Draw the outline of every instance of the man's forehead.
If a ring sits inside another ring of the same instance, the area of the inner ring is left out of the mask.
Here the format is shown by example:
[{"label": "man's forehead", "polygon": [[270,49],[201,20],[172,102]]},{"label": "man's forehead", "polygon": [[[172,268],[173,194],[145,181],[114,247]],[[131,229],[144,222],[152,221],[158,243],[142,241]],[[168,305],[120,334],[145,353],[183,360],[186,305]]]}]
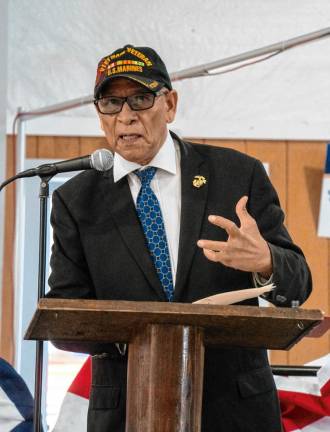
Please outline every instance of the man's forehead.
[{"label": "man's forehead", "polygon": [[146,87],[140,84],[139,83],[127,78],[117,77],[119,78],[114,78],[107,83],[102,90],[102,94],[107,94],[112,93],[118,91],[126,91],[124,90],[132,91],[147,92],[148,90]]}]

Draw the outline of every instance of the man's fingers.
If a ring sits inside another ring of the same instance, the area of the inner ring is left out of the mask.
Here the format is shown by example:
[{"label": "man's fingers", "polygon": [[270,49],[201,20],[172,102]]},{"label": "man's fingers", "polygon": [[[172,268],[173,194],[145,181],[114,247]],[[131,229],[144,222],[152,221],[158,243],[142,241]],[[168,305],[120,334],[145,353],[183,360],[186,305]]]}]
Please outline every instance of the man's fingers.
[{"label": "man's fingers", "polygon": [[237,202],[236,207],[236,213],[240,221],[240,224],[243,228],[249,224],[256,222],[248,212],[246,207],[248,199],[248,196],[244,196]]},{"label": "man's fingers", "polygon": [[218,256],[217,252],[212,251],[214,250],[203,249],[203,250],[205,257],[211,261],[215,262],[219,262]]},{"label": "man's fingers", "polygon": [[206,240],[200,239],[202,240],[198,240],[197,244],[200,248],[207,249],[213,251],[224,252],[227,246],[227,242],[214,241],[210,240]]},{"label": "man's fingers", "polygon": [[208,218],[209,222],[226,230],[227,234],[232,236],[239,235],[240,233],[239,229],[235,223],[230,220],[223,217],[222,216],[210,215]]},{"label": "man's fingers", "polygon": [[234,268],[233,265],[233,259],[229,257],[228,258],[226,254],[221,251],[216,252],[218,251],[210,250],[205,248],[204,247],[203,252],[206,258],[213,262],[222,263],[220,264]]},{"label": "man's fingers", "polygon": [[237,214],[241,214],[243,215],[247,212],[246,208],[247,200],[248,202],[248,197],[246,196],[244,196],[240,198],[236,205],[236,212]]}]

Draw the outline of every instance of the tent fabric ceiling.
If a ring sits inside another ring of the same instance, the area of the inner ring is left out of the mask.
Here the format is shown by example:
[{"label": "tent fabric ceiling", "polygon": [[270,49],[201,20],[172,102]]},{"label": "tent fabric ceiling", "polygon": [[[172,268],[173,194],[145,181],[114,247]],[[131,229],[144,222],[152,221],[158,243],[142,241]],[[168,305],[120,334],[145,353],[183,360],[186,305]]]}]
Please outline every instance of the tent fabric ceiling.
[{"label": "tent fabric ceiling", "polygon": [[[261,0],[203,0],[192,1],[129,0],[120,3],[113,0],[42,0],[10,0],[9,5],[8,116],[10,122],[18,107],[29,110],[92,94],[96,65],[100,57],[128,43],[138,46],[150,45],[159,52],[171,72],[213,61],[324,28],[329,26],[330,4],[329,0],[278,0],[273,2]],[[293,49],[264,62],[223,75],[186,80],[174,83],[179,92],[180,102],[175,128],[185,136],[242,137],[328,139],[330,135],[329,99],[330,95],[330,36],[320,41]],[[84,124],[94,125],[88,129],[99,133],[98,124],[93,107],[88,106],[49,117],[40,122],[40,128],[61,134],[84,134]],[[33,131],[37,131],[39,123],[34,119]]]}]

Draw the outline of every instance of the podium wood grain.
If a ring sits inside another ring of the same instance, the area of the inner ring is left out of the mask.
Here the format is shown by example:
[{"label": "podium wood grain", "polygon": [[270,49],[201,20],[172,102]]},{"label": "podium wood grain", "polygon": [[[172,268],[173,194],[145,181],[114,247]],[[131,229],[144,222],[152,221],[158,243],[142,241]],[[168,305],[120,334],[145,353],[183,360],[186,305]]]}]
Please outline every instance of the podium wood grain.
[{"label": "podium wood grain", "polygon": [[131,342],[137,332],[148,324],[167,324],[199,327],[204,329],[204,344],[209,345],[224,345],[287,350],[295,344],[323,319],[323,313],[319,310],[306,310],[299,308],[284,308],[241,306],[227,306],[156,302],[144,302],[93,300],[41,299],[37,309],[25,335],[25,339],[32,340],[75,341],[116,342]]},{"label": "podium wood grain", "polygon": [[129,343],[128,358],[126,415],[126,432],[200,432],[201,420],[203,383],[204,345],[215,345],[283,349],[288,349],[323,320],[323,314],[318,310],[305,310],[298,308],[264,308],[245,306],[225,306],[156,302],[144,302],[81,300],[42,299],[26,333],[25,338],[31,340],[50,340],[78,347],[92,342],[105,343],[120,342]]},{"label": "podium wood grain", "polygon": [[138,332],[129,347],[128,358],[128,373],[127,378],[128,386],[126,410],[126,432],[139,432],[144,431],[148,432],[161,431],[171,432],[200,431],[200,415],[202,407],[203,374],[204,356],[204,347],[202,337],[202,329],[190,326],[172,325],[148,324],[144,331]]}]

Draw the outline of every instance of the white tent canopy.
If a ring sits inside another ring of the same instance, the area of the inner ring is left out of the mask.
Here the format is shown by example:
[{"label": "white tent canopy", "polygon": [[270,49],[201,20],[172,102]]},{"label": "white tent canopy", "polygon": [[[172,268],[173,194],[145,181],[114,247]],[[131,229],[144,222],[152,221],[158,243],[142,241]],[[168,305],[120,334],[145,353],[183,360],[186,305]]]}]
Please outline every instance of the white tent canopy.
[{"label": "white tent canopy", "polygon": [[[279,0],[272,2],[253,0],[160,1],[130,0],[120,3],[113,0],[72,0],[65,2],[58,0],[12,0],[9,4],[9,49],[8,132],[10,132],[12,118],[19,105],[26,111],[87,95],[92,93],[96,65],[100,57],[128,43],[138,46],[150,45],[159,52],[171,72],[213,61],[324,28],[329,26],[330,4],[327,0]],[[317,42],[299,47],[261,63],[223,75],[185,80],[174,84],[180,95],[179,111],[174,127],[185,136],[206,137],[287,139],[326,139],[330,137],[329,101],[330,93],[330,37]],[[28,122],[27,133],[54,135],[101,135],[93,107],[88,106]]]}]

